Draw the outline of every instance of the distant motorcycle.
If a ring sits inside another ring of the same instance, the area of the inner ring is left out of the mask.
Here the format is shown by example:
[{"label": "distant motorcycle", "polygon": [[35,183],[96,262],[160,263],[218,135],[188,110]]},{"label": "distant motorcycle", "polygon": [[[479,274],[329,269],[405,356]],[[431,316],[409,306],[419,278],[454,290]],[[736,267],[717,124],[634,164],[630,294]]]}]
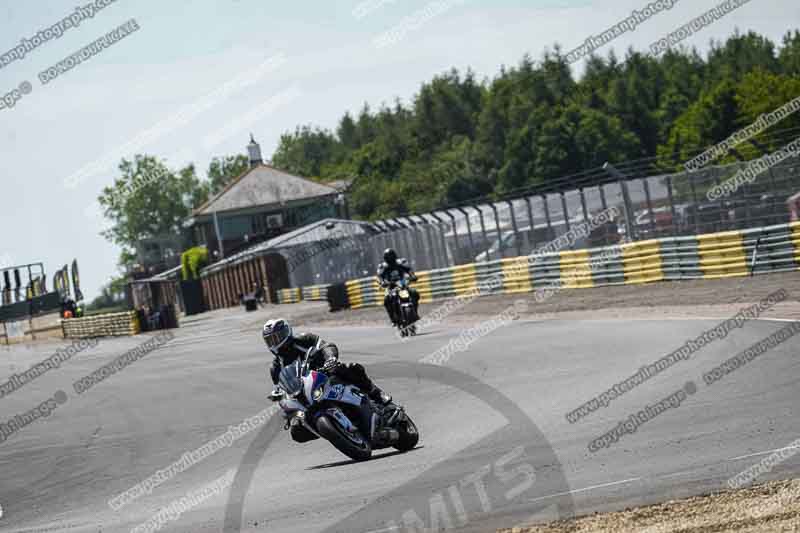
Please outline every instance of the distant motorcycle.
[{"label": "distant motorcycle", "polygon": [[290,430],[294,441],[304,443],[321,437],[327,440],[341,452],[357,462],[369,459],[374,449],[393,447],[400,451],[412,450],[418,444],[419,434],[415,424],[405,412],[403,407],[393,404],[381,406],[370,400],[365,392],[334,377],[330,378],[322,372],[309,369],[307,364],[298,360],[287,366],[280,372],[278,388],[282,396],[280,403],[286,422],[285,429]]},{"label": "distant motorcycle", "polygon": [[397,324],[401,337],[414,336],[417,334],[416,322],[416,314],[409,290],[409,281],[406,276],[393,284],[389,290],[389,293],[393,303],[396,307],[398,320]]}]

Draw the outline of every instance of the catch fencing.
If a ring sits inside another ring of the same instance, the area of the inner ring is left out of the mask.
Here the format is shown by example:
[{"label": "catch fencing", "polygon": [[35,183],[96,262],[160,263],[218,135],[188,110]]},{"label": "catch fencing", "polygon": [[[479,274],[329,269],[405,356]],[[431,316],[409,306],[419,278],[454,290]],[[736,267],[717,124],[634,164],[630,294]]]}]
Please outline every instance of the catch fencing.
[{"label": "catch fencing", "polygon": [[[481,272],[495,268],[493,261],[528,255],[545,243],[551,242],[600,213],[612,209],[619,215],[581,239],[573,241],[568,248],[573,251],[656,239],[675,238],[784,224],[796,219],[789,199],[800,191],[800,159],[791,158],[768,170],[751,183],[745,183],[731,194],[715,200],[709,192],[747,167],[745,163],[709,167],[703,170],[618,180],[610,176],[594,177],[583,186],[556,192],[543,192],[498,202],[459,207],[418,215],[404,216],[373,222],[369,231],[326,239],[329,245],[316,251],[306,260],[293,265],[288,286],[295,287],[325,285],[374,274],[385,248],[394,248],[419,271],[434,271],[455,266],[487,263],[477,268]],[[276,248],[287,258],[297,254],[295,250]]]},{"label": "catch fencing", "polygon": [[697,274],[707,243],[696,243],[697,236],[768,227],[800,220],[800,159],[792,156],[748,180],[734,179],[749,163],[710,166],[699,171],[658,174],[655,162],[630,162],[586,171],[577,175],[547,181],[507,199],[446,208],[432,212],[367,222],[350,220],[324,219],[248,248],[206,267],[201,273],[204,293],[210,309],[238,305],[240,297],[266,281],[269,300],[285,303],[325,298],[323,288],[348,282],[357,301],[356,284],[365,295],[372,281],[355,284],[352,280],[372,279],[382,259],[383,249],[394,248],[415,271],[432,273],[418,284],[433,294],[457,294],[462,282],[494,276],[510,266],[502,261],[527,256],[548,243],[558,242],[603,213],[615,214],[558,249],[565,254],[533,264],[531,277],[503,276],[506,286],[525,292],[531,282],[558,278],[562,272],[582,268],[605,248],[631,242],[638,245],[623,247],[623,259],[609,259],[608,265],[597,265],[593,276],[576,276],[570,284],[606,283],[628,280],[618,261],[636,262],[652,256],[656,239],[662,263],[632,274],[647,282],[660,277],[664,264],[670,268],[663,276]]},{"label": "catch fencing", "polygon": [[[766,227],[688,236],[662,238],[582,250],[530,255],[419,272],[415,288],[420,292],[420,302],[426,303],[449,298],[462,298],[492,294],[518,294],[544,289],[571,289],[697,279],[713,279],[795,271],[800,270],[800,221]],[[383,304],[384,290],[378,285],[375,275],[346,282],[346,307],[357,308],[379,306]],[[310,288],[293,290],[293,299],[286,298],[285,303],[299,302]]]}]

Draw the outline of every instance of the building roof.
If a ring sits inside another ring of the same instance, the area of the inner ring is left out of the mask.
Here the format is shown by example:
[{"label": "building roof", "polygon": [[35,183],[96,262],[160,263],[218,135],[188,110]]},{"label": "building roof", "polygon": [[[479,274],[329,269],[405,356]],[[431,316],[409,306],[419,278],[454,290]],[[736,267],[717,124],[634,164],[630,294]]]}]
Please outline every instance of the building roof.
[{"label": "building roof", "polygon": [[194,211],[195,216],[208,215],[215,212],[238,210],[262,206],[278,204],[336,194],[337,190],[332,187],[282,171],[268,165],[261,164],[253,168],[231,181],[225,188],[203,205]]},{"label": "building roof", "polygon": [[274,238],[268,241],[256,244],[248,249],[238,252],[203,269],[203,273],[215,272],[229,265],[237,264],[248,259],[271,252],[276,252],[288,247],[311,243],[334,237],[349,237],[359,235],[368,235],[380,231],[372,224],[368,222],[328,218],[310,224]]},{"label": "building roof", "polygon": [[129,283],[135,285],[139,284],[158,283],[179,280],[181,279],[181,275],[182,265],[177,266],[148,278],[144,278],[131,280]]},{"label": "building roof", "polygon": [[334,180],[325,184],[341,192],[346,192],[350,187],[354,181],[354,179],[342,179],[338,180]]}]

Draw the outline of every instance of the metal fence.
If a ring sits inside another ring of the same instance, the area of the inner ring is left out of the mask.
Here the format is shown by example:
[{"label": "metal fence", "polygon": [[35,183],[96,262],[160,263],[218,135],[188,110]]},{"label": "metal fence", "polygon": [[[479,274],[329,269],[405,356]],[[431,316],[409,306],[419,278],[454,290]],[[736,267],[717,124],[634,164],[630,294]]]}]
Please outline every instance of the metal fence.
[{"label": "metal fence", "polygon": [[374,274],[384,249],[392,247],[418,271],[526,255],[612,207],[617,214],[613,219],[581,239],[572,239],[569,250],[616,244],[624,240],[633,242],[663,237],[673,237],[782,224],[790,221],[790,209],[787,200],[800,191],[800,160],[793,158],[762,173],[755,181],[743,185],[725,198],[709,200],[708,192],[746,168],[746,163],[712,167],[697,172],[668,174],[629,179],[560,192],[539,194],[502,201],[377,221],[359,228],[357,232],[333,234],[322,241],[299,243],[274,249],[290,260],[290,286],[297,287],[341,282]]}]

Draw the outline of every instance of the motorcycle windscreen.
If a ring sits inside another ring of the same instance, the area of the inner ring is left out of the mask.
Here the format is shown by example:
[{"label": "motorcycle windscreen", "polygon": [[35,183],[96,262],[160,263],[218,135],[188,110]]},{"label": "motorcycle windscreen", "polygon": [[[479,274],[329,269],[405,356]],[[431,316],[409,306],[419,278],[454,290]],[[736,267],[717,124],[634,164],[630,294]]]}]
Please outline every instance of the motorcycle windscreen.
[{"label": "motorcycle windscreen", "polygon": [[283,368],[279,377],[279,384],[281,387],[288,395],[293,396],[300,392],[303,386],[300,374],[300,364],[298,360],[296,362]]}]

